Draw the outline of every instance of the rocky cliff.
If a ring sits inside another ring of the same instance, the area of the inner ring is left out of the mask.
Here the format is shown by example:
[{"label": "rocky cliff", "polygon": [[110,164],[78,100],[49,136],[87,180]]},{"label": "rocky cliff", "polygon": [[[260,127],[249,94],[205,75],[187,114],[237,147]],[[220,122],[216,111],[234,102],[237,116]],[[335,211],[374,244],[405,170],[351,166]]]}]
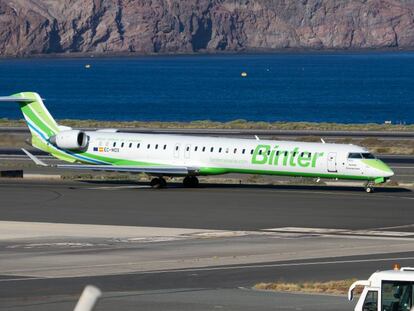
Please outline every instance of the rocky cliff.
[{"label": "rocky cliff", "polygon": [[262,49],[302,48],[324,49],[405,47],[414,47],[414,1],[408,0],[205,0],[0,0],[0,55],[26,55],[46,53],[118,53],[127,52],[150,53],[185,53],[201,51],[232,51]]}]

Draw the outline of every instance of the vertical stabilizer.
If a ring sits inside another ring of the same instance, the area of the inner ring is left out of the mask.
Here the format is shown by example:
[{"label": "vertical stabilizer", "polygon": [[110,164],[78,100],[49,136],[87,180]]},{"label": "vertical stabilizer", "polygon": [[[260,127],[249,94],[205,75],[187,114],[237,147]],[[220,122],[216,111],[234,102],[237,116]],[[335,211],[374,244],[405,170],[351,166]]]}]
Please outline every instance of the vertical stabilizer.
[{"label": "vertical stabilizer", "polygon": [[46,151],[49,149],[48,145],[50,137],[57,134],[59,131],[58,125],[45,106],[39,94],[32,92],[22,92],[6,97],[0,97],[0,102],[14,102],[18,103],[23,115],[32,135],[32,145],[37,148]]}]

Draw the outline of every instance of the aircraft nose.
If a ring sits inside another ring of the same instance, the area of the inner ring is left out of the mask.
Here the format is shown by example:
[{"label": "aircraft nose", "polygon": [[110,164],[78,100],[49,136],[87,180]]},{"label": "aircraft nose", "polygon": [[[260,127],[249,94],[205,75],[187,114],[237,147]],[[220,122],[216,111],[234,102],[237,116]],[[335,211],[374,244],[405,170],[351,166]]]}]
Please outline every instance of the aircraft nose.
[{"label": "aircraft nose", "polygon": [[385,178],[386,177],[392,177],[394,174],[393,170],[386,164],[383,161],[379,160],[378,161],[380,162],[380,166],[378,167],[383,173]]},{"label": "aircraft nose", "polygon": [[387,166],[389,170],[389,172],[386,177],[390,177],[394,176],[395,173],[394,172],[389,166]]}]

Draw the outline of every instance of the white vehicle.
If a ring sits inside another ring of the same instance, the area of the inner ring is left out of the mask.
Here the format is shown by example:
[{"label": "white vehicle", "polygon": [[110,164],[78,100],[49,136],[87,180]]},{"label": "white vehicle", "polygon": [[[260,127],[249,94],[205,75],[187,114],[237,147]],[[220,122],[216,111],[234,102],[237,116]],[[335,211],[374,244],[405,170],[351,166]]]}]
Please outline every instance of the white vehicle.
[{"label": "white vehicle", "polygon": [[[38,93],[26,92],[0,98],[0,102],[14,102],[18,103],[32,135],[31,142],[33,146],[71,164],[59,165],[58,168],[144,173],[154,176],[150,186],[155,188],[166,187],[165,177],[183,176],[185,186],[198,186],[197,176],[237,173],[357,180],[366,181],[366,191],[371,192],[375,184],[384,183],[394,174],[390,168],[380,160],[375,158],[367,149],[349,144],[332,144],[252,139],[236,139],[216,137],[202,137],[183,135],[129,133],[118,133],[116,129],[111,129],[92,131],[82,131],[58,125],[44,105]],[[24,150],[38,165],[47,166],[31,154]]]},{"label": "white vehicle", "polygon": [[413,294],[414,278],[414,268],[406,267],[401,268],[397,266],[392,270],[374,272],[368,280],[360,280],[353,283],[350,288],[348,294],[348,299],[352,301],[354,291],[357,286],[365,286],[354,310],[357,311],[407,311],[414,310],[413,306],[414,292]]}]

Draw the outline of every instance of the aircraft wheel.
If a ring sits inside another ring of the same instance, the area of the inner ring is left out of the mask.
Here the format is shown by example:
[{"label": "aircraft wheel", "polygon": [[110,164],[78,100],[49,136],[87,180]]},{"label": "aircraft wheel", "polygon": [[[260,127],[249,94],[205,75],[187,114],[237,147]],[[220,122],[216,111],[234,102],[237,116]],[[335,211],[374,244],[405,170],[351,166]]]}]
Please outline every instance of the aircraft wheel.
[{"label": "aircraft wheel", "polygon": [[160,177],[162,178],[153,178],[150,183],[150,186],[154,189],[165,188],[167,184],[164,178]]},{"label": "aircraft wheel", "polygon": [[368,187],[365,188],[365,190],[367,193],[371,193],[375,190],[373,188],[368,186]]},{"label": "aircraft wheel", "polygon": [[160,179],[161,188],[166,188],[167,184],[166,180],[165,179],[161,177],[162,178],[158,178]]},{"label": "aircraft wheel", "polygon": [[197,177],[193,176],[186,176],[183,181],[183,185],[186,187],[193,188],[197,187],[199,185],[199,181]]}]

